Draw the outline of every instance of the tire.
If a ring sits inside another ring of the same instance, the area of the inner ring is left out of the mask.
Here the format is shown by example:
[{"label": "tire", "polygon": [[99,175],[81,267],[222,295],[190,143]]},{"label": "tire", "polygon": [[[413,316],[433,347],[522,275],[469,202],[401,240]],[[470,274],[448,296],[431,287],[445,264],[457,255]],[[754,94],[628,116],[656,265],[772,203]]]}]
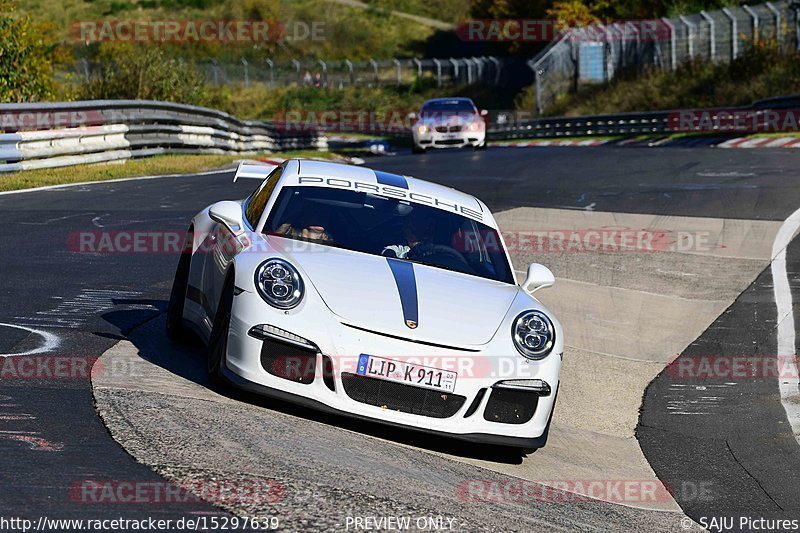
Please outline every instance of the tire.
[{"label": "tire", "polygon": [[233,276],[229,275],[222,292],[215,316],[211,334],[207,349],[207,371],[209,380],[216,384],[224,383],[223,370],[226,361],[228,338],[233,300]]},{"label": "tire", "polygon": [[415,144],[412,147],[412,153],[415,154],[424,154],[426,150],[425,149],[420,147]]},{"label": "tire", "polygon": [[171,291],[167,312],[166,334],[169,339],[176,342],[184,343],[190,340],[190,334],[185,325],[183,318],[183,314],[188,286],[189,275],[191,260],[193,229],[190,229],[187,233],[186,241],[180,255]]},{"label": "tire", "polygon": [[484,140],[483,143],[474,147],[475,150],[486,150],[488,145],[486,140]]}]

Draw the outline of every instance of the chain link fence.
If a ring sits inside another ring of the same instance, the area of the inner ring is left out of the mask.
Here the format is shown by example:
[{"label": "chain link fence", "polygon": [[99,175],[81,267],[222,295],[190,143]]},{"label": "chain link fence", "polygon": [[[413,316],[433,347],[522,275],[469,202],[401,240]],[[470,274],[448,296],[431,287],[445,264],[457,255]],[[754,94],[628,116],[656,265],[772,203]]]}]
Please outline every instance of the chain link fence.
[{"label": "chain link fence", "polygon": [[780,49],[800,49],[800,4],[787,1],[778,1],[752,6],[733,7],[674,18],[623,21],[567,30],[536,57],[527,63],[535,74],[536,101],[539,115],[561,95],[576,90],[582,84],[607,82],[624,69],[652,67],[672,70],[686,61],[713,62],[728,62],[740,56],[751,46],[759,42],[775,42]]},{"label": "chain link fence", "polygon": [[[268,59],[256,62],[243,59],[238,62],[219,62],[214,60],[195,64],[208,83],[216,86],[235,84],[246,86],[253,84],[263,84],[270,87],[285,86],[310,86],[340,88],[350,85],[373,86],[407,85],[421,79],[431,79],[430,83],[440,86],[473,85],[496,86],[502,83],[505,59],[484,55],[483,57],[432,59],[401,59],[354,61],[344,60],[290,61],[274,62]],[[89,79],[98,67],[83,60],[77,63],[76,74]]]}]

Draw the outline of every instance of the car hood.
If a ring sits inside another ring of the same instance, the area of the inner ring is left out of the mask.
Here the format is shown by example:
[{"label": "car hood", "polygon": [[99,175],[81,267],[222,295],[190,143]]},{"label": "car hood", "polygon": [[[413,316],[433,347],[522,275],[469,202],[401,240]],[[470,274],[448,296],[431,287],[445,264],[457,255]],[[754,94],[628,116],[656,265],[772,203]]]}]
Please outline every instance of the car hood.
[{"label": "car hood", "polygon": [[327,306],[343,323],[380,333],[421,341],[453,346],[476,346],[488,343],[496,332],[519,290],[517,286],[410,262],[333,248],[313,245],[302,251],[293,251],[287,254],[317,291]]}]

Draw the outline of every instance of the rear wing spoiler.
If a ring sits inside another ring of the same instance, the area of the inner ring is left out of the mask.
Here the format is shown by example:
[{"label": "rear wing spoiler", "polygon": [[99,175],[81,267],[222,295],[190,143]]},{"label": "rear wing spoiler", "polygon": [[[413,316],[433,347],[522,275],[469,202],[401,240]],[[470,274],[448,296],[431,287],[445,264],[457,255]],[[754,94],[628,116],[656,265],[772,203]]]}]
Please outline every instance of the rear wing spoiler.
[{"label": "rear wing spoiler", "polygon": [[261,163],[254,163],[241,161],[239,164],[234,175],[233,180],[234,184],[239,178],[254,179],[264,180],[279,164]]}]

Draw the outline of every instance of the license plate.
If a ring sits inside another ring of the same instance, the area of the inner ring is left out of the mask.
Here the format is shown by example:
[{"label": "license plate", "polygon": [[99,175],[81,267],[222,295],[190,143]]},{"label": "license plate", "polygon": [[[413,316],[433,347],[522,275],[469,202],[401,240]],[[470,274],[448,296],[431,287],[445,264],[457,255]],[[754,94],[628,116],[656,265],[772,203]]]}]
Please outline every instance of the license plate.
[{"label": "license plate", "polygon": [[458,139],[461,137],[457,134],[447,134],[442,136],[444,140],[453,140]]},{"label": "license plate", "polygon": [[365,354],[361,354],[358,361],[357,374],[364,376],[371,377],[428,388],[451,393],[454,391],[457,374],[451,371],[415,364],[373,356]]}]

